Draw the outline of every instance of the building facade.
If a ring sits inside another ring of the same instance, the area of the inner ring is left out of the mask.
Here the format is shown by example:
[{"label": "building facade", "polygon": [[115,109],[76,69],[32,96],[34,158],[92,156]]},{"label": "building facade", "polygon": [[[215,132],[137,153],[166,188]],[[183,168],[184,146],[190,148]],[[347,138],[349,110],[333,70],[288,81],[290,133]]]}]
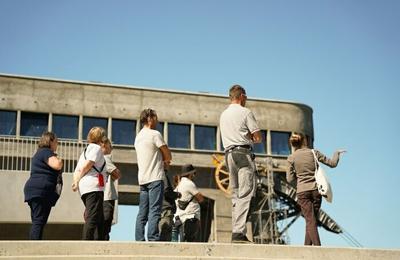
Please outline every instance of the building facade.
[{"label": "building facade", "polygon": [[[173,158],[171,176],[177,173],[183,164],[192,163],[198,170],[196,181],[201,191],[207,198],[207,202],[202,208],[203,241],[226,242],[230,240],[231,225],[230,221],[231,205],[229,195],[219,190],[215,176],[215,166],[212,161],[213,154],[223,154],[219,126],[219,115],[230,103],[228,96],[105,84],[40,78],[0,74],[0,191],[2,212],[0,216],[0,239],[27,239],[30,226],[30,211],[23,201],[23,187],[29,175],[30,159],[36,150],[38,137],[46,130],[54,131],[60,140],[58,152],[64,161],[64,189],[60,200],[52,212],[44,235],[44,239],[80,239],[83,222],[83,205],[78,195],[71,190],[72,174],[80,153],[85,146],[86,135],[92,126],[103,126],[114,145],[113,158],[123,175],[119,183],[119,205],[137,205],[139,189],[137,182],[137,166],[135,150],[133,145],[136,134],[140,131],[139,114],[145,108],[149,107],[156,110],[160,121],[158,128],[171,149]],[[246,105],[253,111],[262,131],[263,143],[253,147],[260,163],[272,157],[274,170],[283,174],[286,169],[286,158],[292,152],[287,140],[292,132],[303,132],[313,141],[313,130],[312,109],[307,105],[289,102],[249,98]],[[132,215],[132,233],[135,219]]]}]

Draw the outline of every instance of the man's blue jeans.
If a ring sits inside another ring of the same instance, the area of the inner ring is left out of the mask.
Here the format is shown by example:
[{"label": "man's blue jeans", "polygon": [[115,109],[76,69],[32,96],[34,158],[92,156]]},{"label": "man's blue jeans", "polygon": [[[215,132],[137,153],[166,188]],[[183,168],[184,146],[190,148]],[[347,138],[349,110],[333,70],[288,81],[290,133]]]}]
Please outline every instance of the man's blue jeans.
[{"label": "man's blue jeans", "polygon": [[160,220],[162,208],[163,195],[164,187],[164,181],[161,180],[148,183],[149,184],[140,185],[140,192],[139,211],[137,216],[136,223],[135,237],[136,241],[145,241],[144,233],[146,224],[148,221],[147,237],[149,241],[159,241],[159,230],[158,225]]}]

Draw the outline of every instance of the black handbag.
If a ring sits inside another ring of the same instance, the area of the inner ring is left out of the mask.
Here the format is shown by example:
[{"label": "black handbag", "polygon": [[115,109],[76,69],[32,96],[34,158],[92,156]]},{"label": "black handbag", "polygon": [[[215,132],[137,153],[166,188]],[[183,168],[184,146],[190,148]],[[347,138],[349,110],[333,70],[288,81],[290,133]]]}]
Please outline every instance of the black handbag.
[{"label": "black handbag", "polygon": [[191,201],[193,200],[194,196],[192,196],[192,198],[188,201],[178,200],[177,203],[178,201],[178,205],[179,209],[184,210],[185,210]]},{"label": "black handbag", "polygon": [[60,172],[57,177],[57,182],[56,184],[55,191],[60,197],[62,190],[63,184],[62,173]]}]

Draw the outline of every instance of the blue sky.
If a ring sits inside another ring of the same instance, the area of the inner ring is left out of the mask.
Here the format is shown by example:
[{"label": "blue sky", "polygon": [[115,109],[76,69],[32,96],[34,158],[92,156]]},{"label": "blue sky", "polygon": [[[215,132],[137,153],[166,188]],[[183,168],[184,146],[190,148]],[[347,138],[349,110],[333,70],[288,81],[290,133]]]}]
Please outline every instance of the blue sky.
[{"label": "blue sky", "polygon": [[[315,147],[330,156],[337,147],[349,150],[336,169],[329,170],[334,191],[334,204],[323,203],[323,209],[364,246],[375,248],[400,248],[400,233],[398,189],[400,179],[397,164],[397,150],[400,144],[398,135],[400,128],[398,101],[400,97],[400,1],[391,0],[261,1],[187,1],[126,1],[52,1],[48,0],[38,1],[2,0],[0,6],[0,73],[5,73],[73,80],[93,81],[168,89],[226,94],[231,84],[238,83],[245,87],[250,97],[296,101],[310,105],[314,110]],[[119,212],[123,220],[115,229],[122,227],[122,232],[113,232],[113,239],[129,239],[126,230],[133,230],[135,218],[134,210]],[[304,220],[299,220],[289,231],[292,244],[299,245],[303,244]],[[321,230],[322,244],[329,246],[349,246],[341,237]]]}]

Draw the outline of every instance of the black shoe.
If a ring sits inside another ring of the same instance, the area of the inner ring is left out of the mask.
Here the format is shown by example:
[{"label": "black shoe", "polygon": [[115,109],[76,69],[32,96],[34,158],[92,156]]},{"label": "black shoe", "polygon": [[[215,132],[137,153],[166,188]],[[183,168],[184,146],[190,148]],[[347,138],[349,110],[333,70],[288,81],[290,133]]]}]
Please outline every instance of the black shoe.
[{"label": "black shoe", "polygon": [[232,233],[232,240],[231,238],[232,243],[252,243],[246,236],[246,235],[239,233]]}]

